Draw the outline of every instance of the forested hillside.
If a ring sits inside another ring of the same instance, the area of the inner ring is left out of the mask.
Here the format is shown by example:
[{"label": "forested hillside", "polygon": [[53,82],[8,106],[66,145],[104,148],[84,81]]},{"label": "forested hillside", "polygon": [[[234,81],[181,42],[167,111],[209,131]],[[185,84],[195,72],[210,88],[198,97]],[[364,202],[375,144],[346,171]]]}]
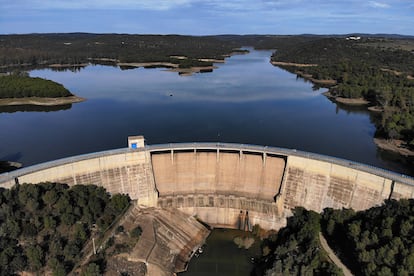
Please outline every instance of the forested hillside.
[{"label": "forested hillside", "polygon": [[[18,35],[0,35],[0,66],[5,72],[11,68],[39,67],[54,64],[78,64],[89,63],[114,64],[114,62],[170,62],[178,64],[183,63],[182,67],[189,67],[193,61],[195,65],[207,65],[211,63],[198,61],[199,58],[222,59],[241,45],[234,42],[220,40],[213,37],[205,37],[170,35],[141,35],[73,33],[71,34],[40,34]],[[174,58],[174,56],[187,56],[188,60]]]},{"label": "forested hillside", "polygon": [[278,234],[272,234],[262,242],[262,249],[263,255],[256,263],[252,275],[342,275],[341,271],[329,261],[319,242],[318,234],[321,230],[327,238],[332,248],[354,275],[414,275],[414,199],[404,199],[399,201],[394,200],[386,201],[382,206],[374,207],[364,211],[356,212],[351,209],[336,210],[328,208],[323,211],[322,215],[301,208],[296,208],[292,217],[288,218],[287,226],[279,230]]},{"label": "forested hillside", "polygon": [[[287,61],[297,63],[308,63],[317,64],[321,67],[330,66],[340,63],[348,63],[361,62],[369,66],[393,69],[404,72],[409,74],[414,73],[413,63],[414,57],[411,51],[401,49],[397,46],[386,48],[380,45],[388,41],[378,38],[362,38],[359,40],[348,40],[342,37],[324,37],[305,40],[299,43],[289,44],[290,47],[285,47],[277,50],[271,58],[275,61]],[[317,72],[319,69],[311,68]],[[413,47],[414,51],[414,41],[412,41]]]},{"label": "forested hillside", "polygon": [[37,97],[46,97],[50,98],[63,97],[73,96],[64,86],[53,81],[40,78],[33,78],[26,75],[8,75],[6,76],[0,76],[0,99],[7,98],[14,98]]},{"label": "forested hillside", "polygon": [[406,40],[396,41],[387,39],[371,38],[356,40],[347,40],[343,38],[324,38],[308,41],[277,50],[272,57],[272,61],[278,61],[305,64],[316,64],[317,66],[306,67],[279,65],[289,71],[318,80],[335,80],[336,85],[330,87],[330,91],[333,96],[348,98],[364,98],[382,110],[381,118],[377,123],[377,135],[387,138],[404,140],[407,146],[414,148],[414,40]]},{"label": "forested hillside", "polygon": [[330,261],[325,251],[321,250],[319,239],[319,233],[321,230],[320,220],[321,216],[317,213],[300,208],[296,208],[292,217],[288,218],[287,226],[279,230],[278,234],[273,234],[263,241],[262,246],[263,255],[256,263],[252,275],[342,275],[342,271]]},{"label": "forested hillside", "polygon": [[343,257],[343,261],[347,263],[350,268],[352,268],[355,275],[414,275],[414,199],[397,201],[392,200],[381,206],[372,208],[368,210],[360,212],[355,212],[351,210],[341,210],[325,209],[322,218],[323,228],[326,232],[329,241]]},{"label": "forested hillside", "polygon": [[22,271],[30,271],[35,272],[39,275],[45,275],[50,272],[54,275],[67,275],[81,259],[81,251],[86,242],[90,239],[93,230],[98,234],[105,230],[129,205],[130,200],[128,196],[119,194],[111,196],[101,187],[77,185],[71,188],[64,184],[48,183],[41,184],[27,184],[17,185],[10,189],[0,189],[0,275],[14,275]]},{"label": "forested hillside", "polygon": [[321,39],[321,38],[327,36],[307,35],[220,35],[216,36],[213,36],[219,39],[231,43],[235,43],[239,45],[246,46],[250,46],[256,49],[269,50],[274,50],[283,51],[290,48],[303,43]]}]

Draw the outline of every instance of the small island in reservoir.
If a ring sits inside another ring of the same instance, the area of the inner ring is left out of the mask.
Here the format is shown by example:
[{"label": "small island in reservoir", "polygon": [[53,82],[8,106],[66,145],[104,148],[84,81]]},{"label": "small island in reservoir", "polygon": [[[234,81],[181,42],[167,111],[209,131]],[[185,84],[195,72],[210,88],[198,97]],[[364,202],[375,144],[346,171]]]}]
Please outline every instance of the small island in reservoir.
[{"label": "small island in reservoir", "polygon": [[84,101],[84,99],[74,95],[62,85],[53,81],[40,78],[34,78],[24,74],[19,73],[17,74],[13,74],[0,76],[0,106],[21,105],[32,105],[51,106],[71,104]]}]

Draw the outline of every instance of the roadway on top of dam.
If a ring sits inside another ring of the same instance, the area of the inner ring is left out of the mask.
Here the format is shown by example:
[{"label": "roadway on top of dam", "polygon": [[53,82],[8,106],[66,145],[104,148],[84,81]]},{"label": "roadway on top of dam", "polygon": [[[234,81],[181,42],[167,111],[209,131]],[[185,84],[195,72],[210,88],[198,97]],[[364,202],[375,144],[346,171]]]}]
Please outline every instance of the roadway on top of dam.
[{"label": "roadway on top of dam", "polygon": [[245,144],[212,142],[195,142],[193,143],[175,143],[148,145],[137,149],[123,148],[104,151],[91,153],[69,157],[55,160],[31,166],[7,173],[0,174],[0,183],[8,181],[17,177],[44,169],[75,162],[85,160],[135,151],[147,151],[152,153],[170,151],[187,151],[191,150],[223,151],[228,151],[252,153],[257,154],[267,154],[281,156],[295,156],[322,161],[362,171],[386,178],[409,185],[414,186],[414,178],[406,175],[397,173],[369,165],[349,160],[313,153],[293,149]]}]

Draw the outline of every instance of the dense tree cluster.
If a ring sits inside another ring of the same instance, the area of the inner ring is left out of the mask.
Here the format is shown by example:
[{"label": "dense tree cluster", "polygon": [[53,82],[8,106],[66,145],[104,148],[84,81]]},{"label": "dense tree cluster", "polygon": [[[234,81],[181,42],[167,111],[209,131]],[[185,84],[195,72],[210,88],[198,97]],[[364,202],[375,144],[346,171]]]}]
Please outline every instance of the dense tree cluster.
[{"label": "dense tree cluster", "polygon": [[323,39],[307,41],[275,52],[271,60],[299,63],[315,64],[319,66],[303,67],[281,66],[290,71],[309,75],[318,80],[334,80],[338,83],[329,90],[335,96],[350,98],[364,98],[383,109],[382,118],[377,123],[377,134],[386,138],[405,140],[408,146],[414,147],[414,78],[414,56],[413,52],[396,48],[389,48],[381,47],[383,42],[372,38],[359,41],[350,41],[343,38],[323,38]]},{"label": "dense tree cluster", "polygon": [[414,61],[414,57],[410,51],[404,50],[397,48],[385,48],[379,46],[379,39],[375,38],[369,38],[358,40],[347,40],[341,37],[324,37],[317,39],[311,39],[305,40],[301,43],[288,44],[289,46],[278,50],[272,55],[272,60],[295,62],[296,63],[305,63],[322,65],[327,66],[335,65],[342,62],[362,62],[367,65],[378,67],[388,68],[409,73],[413,73],[413,69],[412,65]]},{"label": "dense tree cluster", "polygon": [[322,231],[327,238],[330,245],[341,259],[355,275],[414,275],[414,199],[403,199],[398,201],[394,200],[388,200],[382,205],[358,212],[351,209],[336,210],[331,208],[326,208],[321,215],[301,208],[295,208],[293,217],[288,218],[287,226],[279,230],[278,234],[273,234],[263,241],[262,246],[263,255],[255,265],[255,269],[252,275],[335,275],[343,273],[337,267],[327,261],[327,257],[319,245],[318,233]]},{"label": "dense tree cluster", "polygon": [[174,56],[188,56],[185,67],[189,63],[207,65],[209,64],[198,61],[199,58],[211,58],[222,59],[240,45],[234,42],[220,40],[214,37],[205,37],[170,35],[138,35],[116,34],[99,34],[73,33],[71,34],[40,34],[18,35],[0,35],[0,64],[6,70],[18,67],[39,67],[54,64],[68,64],[97,63],[114,64],[114,62],[171,62],[179,64],[182,60],[174,58]]},{"label": "dense tree cluster", "polygon": [[219,35],[215,37],[228,42],[232,42],[241,45],[254,47],[255,49],[264,50],[269,50],[276,49],[282,51],[286,50],[298,44],[299,44],[319,39],[324,36],[310,35]]},{"label": "dense tree cluster", "polygon": [[18,75],[12,74],[14,75],[0,76],[0,99],[5,98],[13,98],[36,97],[46,97],[50,98],[63,97],[73,96],[64,86],[53,81],[40,78],[33,78],[28,76],[24,76]]},{"label": "dense tree cluster", "polygon": [[397,201],[393,200],[387,201],[384,205],[360,212],[355,212],[351,210],[341,210],[325,209],[323,214],[322,223],[326,232],[329,242],[336,248],[343,257],[343,261],[346,262],[356,275],[414,275],[414,199]]},{"label": "dense tree cluster", "polygon": [[66,185],[53,183],[45,183],[41,184],[27,184],[17,185],[10,189],[0,188],[0,275],[13,275],[20,271],[52,271],[54,275],[65,275],[72,270],[74,265],[79,261],[81,250],[93,231],[104,231],[129,205],[130,200],[128,196],[118,194],[111,197],[103,188],[91,185],[77,185],[70,188]]},{"label": "dense tree cluster", "polygon": [[295,208],[293,216],[288,219],[287,226],[279,230],[279,232],[270,236],[262,244],[263,255],[256,264],[252,275],[323,275],[342,275],[342,271],[330,262],[324,251],[320,249],[319,234],[321,230],[320,223],[320,215],[312,211],[308,211],[303,208]]}]

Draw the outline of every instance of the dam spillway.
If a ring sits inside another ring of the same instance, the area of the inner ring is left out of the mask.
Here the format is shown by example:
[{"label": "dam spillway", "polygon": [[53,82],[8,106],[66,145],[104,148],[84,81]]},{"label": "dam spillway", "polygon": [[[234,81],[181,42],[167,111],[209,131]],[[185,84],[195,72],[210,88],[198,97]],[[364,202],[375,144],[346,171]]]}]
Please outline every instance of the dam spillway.
[{"label": "dam spillway", "polygon": [[238,228],[241,213],[243,222],[248,211],[253,222],[271,228],[279,228],[281,222],[279,209],[274,202],[280,188],[286,163],[284,158],[280,156],[274,156],[256,152],[249,152],[241,150],[233,151],[226,149],[221,150],[205,148],[200,148],[190,151],[174,150],[170,152],[155,152],[151,155],[153,169],[158,195],[158,205],[162,207],[172,207],[180,209],[186,213],[194,215],[213,226]]},{"label": "dam spillway", "polygon": [[187,143],[156,145],[144,145],[142,137],[131,137],[128,148],[107,151],[76,156],[36,165],[0,175],[0,187],[9,188],[18,183],[61,182],[69,185],[84,184],[93,184],[104,187],[109,193],[122,193],[127,194],[140,205],[151,207],[176,208],[213,226],[236,228],[240,225],[241,216],[245,220],[247,211],[251,225],[257,224],[266,229],[278,229],[286,224],[286,218],[297,205],[320,213],[326,207],[362,210],[381,204],[387,199],[414,198],[414,178],[346,160],[299,151],[280,148],[224,143]]}]

